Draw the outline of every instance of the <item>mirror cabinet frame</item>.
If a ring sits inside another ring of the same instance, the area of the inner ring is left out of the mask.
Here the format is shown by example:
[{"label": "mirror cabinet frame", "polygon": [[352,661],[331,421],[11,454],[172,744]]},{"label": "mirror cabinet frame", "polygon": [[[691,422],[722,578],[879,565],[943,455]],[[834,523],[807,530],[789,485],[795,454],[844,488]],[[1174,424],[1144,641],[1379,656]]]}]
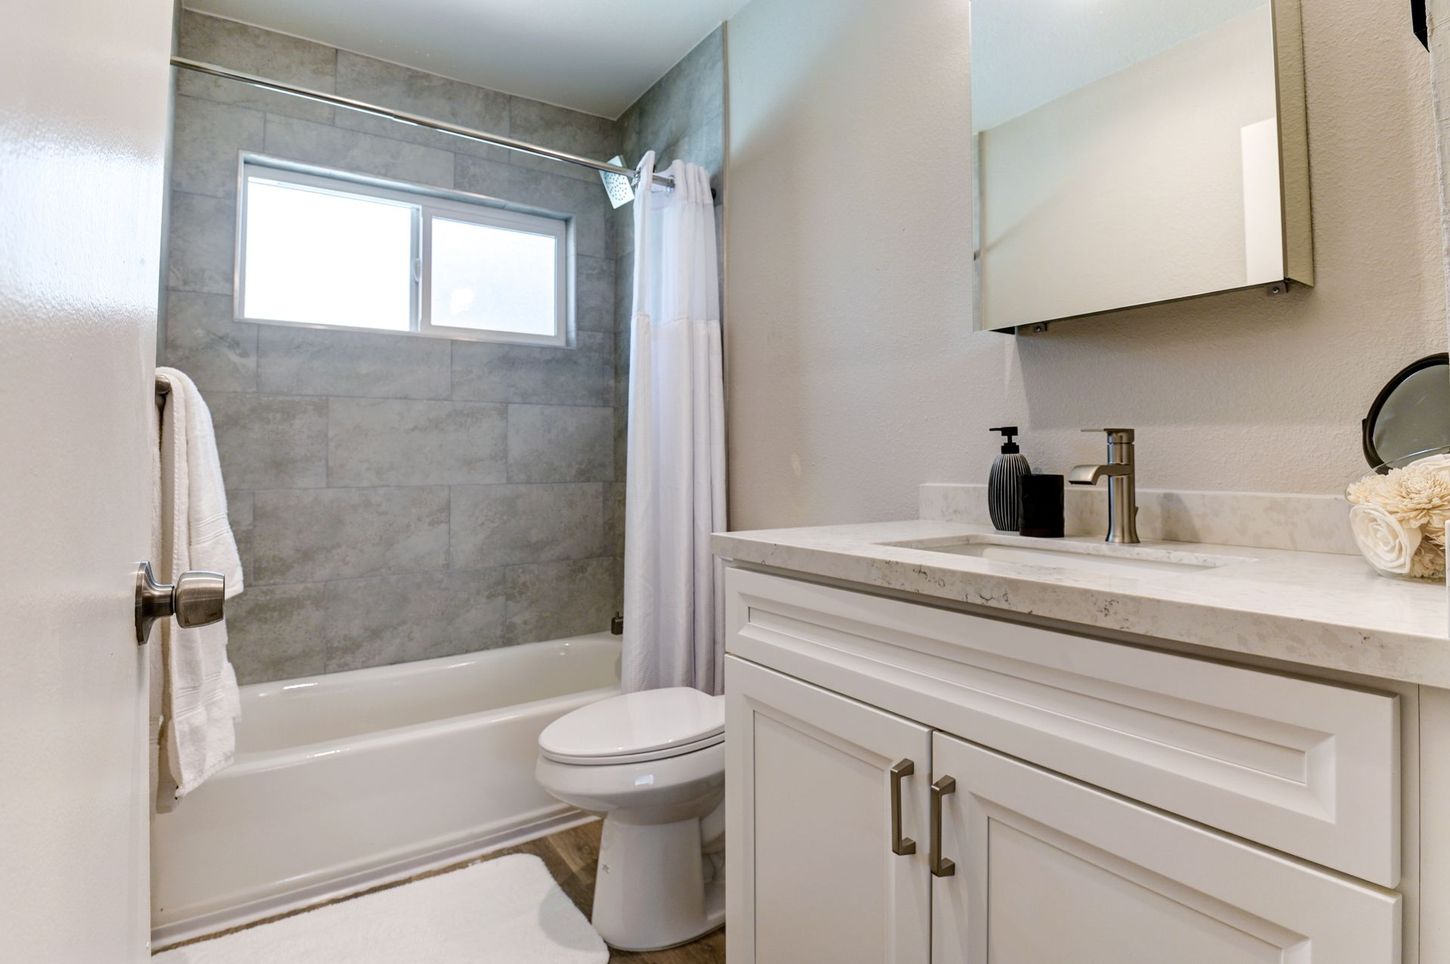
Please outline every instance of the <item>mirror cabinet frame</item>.
[{"label": "mirror cabinet frame", "polygon": [[1049,325],[1061,321],[1094,318],[1129,309],[1212,296],[1230,291],[1264,288],[1274,294],[1285,292],[1290,284],[1312,286],[1315,282],[1305,66],[1300,0],[1270,0],[1275,62],[1280,189],[1284,279],[1266,284],[1256,283],[1233,288],[1188,292],[1172,298],[1132,303],[1064,317],[1020,319],[996,324],[987,323],[982,300],[983,281],[979,138],[975,137],[971,165],[972,226],[974,242],[974,298],[973,313],[975,330],[1015,334],[1036,334],[1048,331]]}]

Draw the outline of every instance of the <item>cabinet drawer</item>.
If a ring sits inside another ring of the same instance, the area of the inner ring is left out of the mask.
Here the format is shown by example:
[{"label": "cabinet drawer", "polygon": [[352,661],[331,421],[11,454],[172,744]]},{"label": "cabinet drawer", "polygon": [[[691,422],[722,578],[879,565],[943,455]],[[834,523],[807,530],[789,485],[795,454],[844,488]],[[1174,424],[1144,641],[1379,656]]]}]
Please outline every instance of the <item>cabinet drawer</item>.
[{"label": "cabinet drawer", "polygon": [[1110,642],[736,569],[727,572],[727,651],[739,656],[1066,775],[1384,886],[1395,887],[1399,878],[1399,730],[1397,697]]}]

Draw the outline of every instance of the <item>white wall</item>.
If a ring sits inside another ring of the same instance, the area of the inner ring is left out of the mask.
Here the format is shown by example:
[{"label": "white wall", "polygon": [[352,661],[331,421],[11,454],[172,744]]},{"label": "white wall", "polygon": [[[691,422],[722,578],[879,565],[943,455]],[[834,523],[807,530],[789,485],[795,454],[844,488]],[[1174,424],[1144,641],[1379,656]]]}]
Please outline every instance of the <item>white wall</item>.
[{"label": "white wall", "polygon": [[1403,363],[1446,346],[1428,65],[1399,0],[1319,0],[1303,5],[1318,286],[1272,299],[1255,290],[1064,324],[1044,336],[1021,338],[970,331],[968,24],[962,0],[886,4],[863,0],[755,0],[729,23],[728,379],[732,528],[912,516],[920,481],[984,481],[996,448],[986,427],[1016,421],[1026,429],[1024,450],[1039,469],[1056,471],[1101,455],[1101,443],[1080,427],[1121,423],[1138,428],[1140,484],[1152,488],[1333,492],[1362,470],[1357,425],[1377,390]]},{"label": "white wall", "polygon": [[[978,134],[982,215],[981,327],[997,329],[1283,280],[1277,145],[1273,23],[1266,4],[1142,61]],[[1245,198],[1258,170],[1267,174],[1270,188],[1258,198],[1266,216],[1246,218]],[[1271,133],[1258,141],[1266,150],[1250,160],[1244,143],[1247,130],[1266,127]],[[1249,270],[1249,245],[1271,251],[1268,263]],[[1269,237],[1262,243],[1245,232],[1267,224]]]}]

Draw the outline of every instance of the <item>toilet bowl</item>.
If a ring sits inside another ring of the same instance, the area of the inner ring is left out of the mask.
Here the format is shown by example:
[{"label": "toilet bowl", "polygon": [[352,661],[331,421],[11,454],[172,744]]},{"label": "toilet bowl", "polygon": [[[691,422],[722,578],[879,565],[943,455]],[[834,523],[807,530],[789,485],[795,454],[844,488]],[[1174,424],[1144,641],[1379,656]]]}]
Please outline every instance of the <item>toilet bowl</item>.
[{"label": "toilet bowl", "polygon": [[723,819],[724,773],[724,699],[683,687],[612,696],[568,714],[546,727],[540,736],[536,776],[541,786],[558,799],[580,809],[604,814],[592,920],[601,937],[614,948],[633,951],[656,950],[690,941],[724,924]]}]

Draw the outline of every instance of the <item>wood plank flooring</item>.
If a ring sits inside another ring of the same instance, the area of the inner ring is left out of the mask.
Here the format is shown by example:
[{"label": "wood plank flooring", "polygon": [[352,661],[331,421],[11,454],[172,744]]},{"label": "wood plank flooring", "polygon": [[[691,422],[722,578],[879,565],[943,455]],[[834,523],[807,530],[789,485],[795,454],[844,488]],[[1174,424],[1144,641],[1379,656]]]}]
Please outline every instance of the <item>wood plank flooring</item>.
[{"label": "wood plank flooring", "polygon": [[[460,869],[466,866],[511,854],[530,854],[541,858],[564,892],[588,918],[591,911],[602,822],[597,820],[472,860],[420,875],[405,881],[383,885],[327,903],[334,903]],[[725,934],[722,928],[690,944],[662,951],[639,953],[612,951],[611,961],[623,964],[726,964]],[[315,906],[175,944],[170,947],[196,943],[248,928],[262,925],[315,908]],[[155,952],[170,948],[158,947]]]}]

